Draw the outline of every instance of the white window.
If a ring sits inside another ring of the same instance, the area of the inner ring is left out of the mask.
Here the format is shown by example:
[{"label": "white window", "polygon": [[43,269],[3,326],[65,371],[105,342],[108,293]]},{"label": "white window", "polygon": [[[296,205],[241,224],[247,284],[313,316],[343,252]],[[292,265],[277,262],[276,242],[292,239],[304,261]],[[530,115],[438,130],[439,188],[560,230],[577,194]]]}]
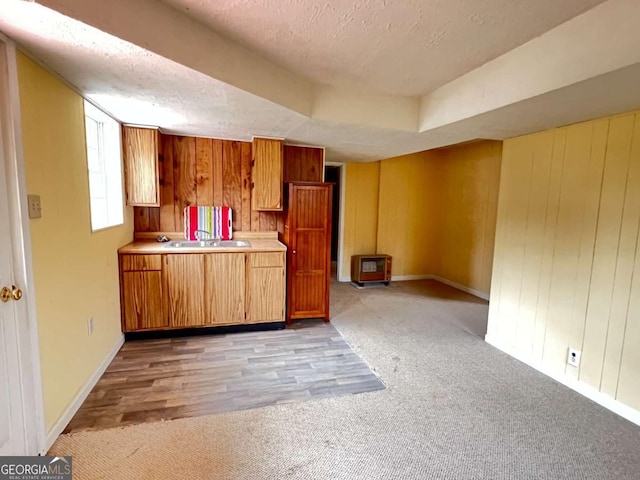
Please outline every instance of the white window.
[{"label": "white window", "polygon": [[91,225],[93,231],[123,224],[122,158],[121,153],[121,137],[119,123],[85,100],[85,124],[91,215]]}]

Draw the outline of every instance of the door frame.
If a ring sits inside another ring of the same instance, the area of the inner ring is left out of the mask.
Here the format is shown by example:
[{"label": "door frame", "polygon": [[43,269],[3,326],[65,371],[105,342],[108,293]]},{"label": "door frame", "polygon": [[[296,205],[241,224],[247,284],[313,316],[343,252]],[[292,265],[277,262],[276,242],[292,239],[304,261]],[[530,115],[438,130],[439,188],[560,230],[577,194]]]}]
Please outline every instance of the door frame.
[{"label": "door frame", "polygon": [[4,150],[3,160],[0,168],[4,168],[6,173],[8,203],[14,280],[24,292],[22,307],[17,309],[18,320],[17,324],[22,404],[24,412],[25,453],[31,455],[46,454],[43,394],[42,389],[39,348],[30,229],[28,216],[26,180],[24,166],[17,64],[17,49],[12,41],[0,33],[0,66],[6,74],[7,86],[0,82],[0,114],[3,120],[0,133]]},{"label": "door frame", "polygon": [[343,162],[339,162],[325,161],[323,168],[323,182],[325,172],[324,167],[330,166],[335,167],[339,167],[340,182],[339,203],[340,201],[339,210],[339,226],[337,252],[337,280],[340,282],[346,282],[350,280],[348,277],[343,277],[342,274],[343,254],[344,234],[344,227],[345,189],[345,183],[346,164]]}]

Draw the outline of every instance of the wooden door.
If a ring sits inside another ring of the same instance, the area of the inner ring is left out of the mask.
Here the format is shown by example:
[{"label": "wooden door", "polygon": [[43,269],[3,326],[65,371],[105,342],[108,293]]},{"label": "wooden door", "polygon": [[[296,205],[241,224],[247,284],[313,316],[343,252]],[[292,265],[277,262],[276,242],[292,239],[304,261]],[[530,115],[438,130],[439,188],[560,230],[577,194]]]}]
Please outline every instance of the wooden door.
[{"label": "wooden door", "polygon": [[205,293],[205,254],[170,254],[165,256],[164,283],[166,293],[165,298],[165,311],[168,317],[168,325],[172,327],[193,327],[205,325],[204,297]]},{"label": "wooden door", "polygon": [[283,140],[260,138],[254,138],[252,148],[252,153],[253,157],[251,174],[252,180],[252,210],[281,211],[283,207]]},{"label": "wooden door", "polygon": [[287,320],[299,318],[323,318],[329,320],[330,243],[331,239],[331,185],[327,184],[307,185],[294,183],[289,185],[288,211],[289,235],[290,240],[289,251],[288,308]]},{"label": "wooden door", "polygon": [[276,252],[249,253],[246,302],[247,318],[247,323],[273,322],[284,321],[285,270],[284,253]]},{"label": "wooden door", "polygon": [[245,253],[213,253],[205,256],[205,271],[204,275],[205,281],[205,324],[210,325],[223,325],[244,323],[245,305],[244,297],[245,285]]},{"label": "wooden door", "polygon": [[162,280],[160,271],[126,271],[122,273],[123,328],[125,332],[145,329],[168,327],[167,317],[163,315],[162,294]]}]

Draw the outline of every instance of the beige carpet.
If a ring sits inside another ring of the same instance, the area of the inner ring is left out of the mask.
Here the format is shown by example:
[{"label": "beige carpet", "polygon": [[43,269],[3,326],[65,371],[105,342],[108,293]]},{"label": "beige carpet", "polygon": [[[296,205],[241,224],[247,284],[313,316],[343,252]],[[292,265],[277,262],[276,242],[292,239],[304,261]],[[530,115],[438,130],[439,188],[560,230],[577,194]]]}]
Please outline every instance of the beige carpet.
[{"label": "beige carpet", "polygon": [[388,389],[376,392],[222,414],[61,436],[50,453],[74,456],[75,480],[106,479],[545,479],[637,479],[640,468],[640,429],[485,344],[478,335],[486,327],[487,303],[434,282],[407,282],[396,288],[357,290],[346,283],[332,286],[333,324],[387,384]]}]

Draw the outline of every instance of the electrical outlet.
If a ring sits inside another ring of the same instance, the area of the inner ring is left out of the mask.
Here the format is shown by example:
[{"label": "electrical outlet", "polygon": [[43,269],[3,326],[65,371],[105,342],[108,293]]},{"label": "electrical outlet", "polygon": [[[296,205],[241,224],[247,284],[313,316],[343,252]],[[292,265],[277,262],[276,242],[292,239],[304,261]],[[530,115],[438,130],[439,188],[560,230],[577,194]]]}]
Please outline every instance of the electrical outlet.
[{"label": "electrical outlet", "polygon": [[87,321],[88,334],[89,336],[93,334],[94,330],[94,320],[92,316],[90,316]]},{"label": "electrical outlet", "polygon": [[575,367],[579,367],[580,362],[581,352],[578,350],[573,348],[569,348],[568,353],[567,363],[570,365]]}]

